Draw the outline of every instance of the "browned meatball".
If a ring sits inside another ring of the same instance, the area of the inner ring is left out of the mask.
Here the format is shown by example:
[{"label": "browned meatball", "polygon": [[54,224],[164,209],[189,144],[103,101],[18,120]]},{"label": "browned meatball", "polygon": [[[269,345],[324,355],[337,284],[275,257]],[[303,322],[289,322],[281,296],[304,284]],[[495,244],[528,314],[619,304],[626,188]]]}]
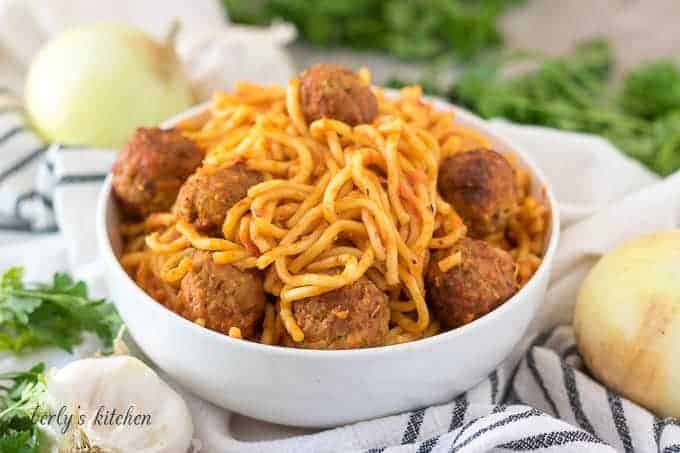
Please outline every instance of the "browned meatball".
[{"label": "browned meatball", "polygon": [[183,183],[196,169],[201,163],[204,154],[193,142],[183,136],[179,131],[174,129],[164,130],[153,128],[138,128],[121,151],[113,167],[113,189],[124,211],[129,215],[137,217],[144,217],[154,212],[166,211],[171,208]]},{"label": "browned meatball", "polygon": [[156,270],[158,263],[153,263],[163,258],[160,256],[154,256],[150,258],[143,260],[138,267],[135,274],[135,280],[144,291],[155,300],[174,311],[178,308],[174,304],[177,290],[170,285],[162,281]]},{"label": "browned meatball", "polygon": [[[515,264],[512,258],[507,252],[494,247],[483,241],[463,237],[449,251],[439,251],[433,254],[426,276],[428,286],[429,304],[444,328],[454,328],[468,323],[491,311],[512,296],[517,290],[515,279]],[[450,254],[461,251],[462,261],[444,273],[437,263]]]},{"label": "browned meatball", "polygon": [[489,150],[481,149],[458,153],[445,159],[440,166],[438,181],[438,189],[441,195],[447,202],[451,203],[467,225],[471,236],[480,238],[505,229],[508,220],[518,207],[518,191],[513,168],[501,154]]},{"label": "browned meatball", "polygon": [[217,169],[206,167],[200,169],[188,179],[181,189],[174,209],[179,217],[194,225],[198,230],[211,234],[218,234],[221,228],[228,210],[241,199],[245,198],[250,187],[263,181],[263,177],[259,172],[251,170],[241,163],[231,167],[225,167]]},{"label": "browned meatball", "polygon": [[193,259],[193,269],[185,275],[181,282],[179,299],[182,306],[181,315],[192,321],[204,322],[207,328],[223,333],[228,334],[231,327],[239,328],[244,338],[254,339],[264,314],[265,296],[261,277],[255,271],[242,271],[230,265],[222,265],[214,263],[210,254],[203,252],[198,252]]},{"label": "browned meatball", "polygon": [[309,349],[350,349],[379,346],[384,344],[389,328],[390,312],[386,295],[381,291],[368,278],[361,278],[355,283],[318,296],[300,300],[293,303],[293,314],[296,322],[304,334],[304,341],[295,343],[287,334],[284,339],[284,344],[293,347]]},{"label": "browned meatball", "polygon": [[300,93],[303,114],[308,123],[323,118],[329,118],[341,121],[353,126],[364,123],[371,123],[376,116],[378,111],[377,100],[370,87],[361,80],[357,74],[343,66],[331,64],[316,64],[304,71],[301,82]]}]

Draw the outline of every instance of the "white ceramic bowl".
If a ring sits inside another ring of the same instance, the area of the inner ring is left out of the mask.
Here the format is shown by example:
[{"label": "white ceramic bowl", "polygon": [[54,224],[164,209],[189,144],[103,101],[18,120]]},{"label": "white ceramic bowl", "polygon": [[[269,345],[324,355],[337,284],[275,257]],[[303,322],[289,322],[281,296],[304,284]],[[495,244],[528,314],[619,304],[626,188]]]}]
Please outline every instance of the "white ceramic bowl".
[{"label": "white ceramic bowl", "polygon": [[[534,194],[546,201],[550,208],[552,221],[543,262],[531,280],[509,300],[490,313],[463,327],[422,340],[398,345],[357,350],[335,351],[305,350],[271,346],[234,339],[199,326],[179,316],[153,300],[130,279],[118,262],[121,241],[117,233],[118,213],[112,197],[110,176],[104,187],[98,209],[98,238],[100,251],[107,268],[107,278],[112,297],[136,343],[165,372],[188,389],[212,403],[251,417],[280,424],[307,427],[331,427],[446,402],[483,380],[511,351],[519,341],[545,294],[559,233],[558,211],[548,181],[522,149],[495,135],[483,120],[435,99],[438,109],[455,109],[458,122],[475,128],[491,138],[496,150],[514,152],[543,189]],[[182,119],[200,112],[204,107],[200,106],[164,124],[169,127]]]}]

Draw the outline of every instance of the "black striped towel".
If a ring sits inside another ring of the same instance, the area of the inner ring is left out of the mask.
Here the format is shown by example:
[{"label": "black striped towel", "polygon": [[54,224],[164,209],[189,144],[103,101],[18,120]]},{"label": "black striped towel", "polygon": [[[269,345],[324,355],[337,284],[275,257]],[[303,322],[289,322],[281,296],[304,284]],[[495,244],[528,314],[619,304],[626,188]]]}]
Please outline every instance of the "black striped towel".
[{"label": "black striped towel", "polygon": [[49,148],[26,128],[21,106],[10,94],[7,90],[0,89],[0,227],[4,230],[44,232],[55,231],[56,227],[53,214],[52,191],[52,183],[49,170],[43,157]]},{"label": "black striped towel", "polygon": [[[250,426],[250,438],[272,437],[270,431],[282,434],[282,429],[247,421],[232,423],[235,416],[187,394],[202,453],[366,452],[409,453],[513,451],[562,452],[680,452],[680,422],[659,418],[601,386],[584,371],[569,324],[576,288],[597,257],[627,237],[680,224],[680,174],[660,182],[598,138],[543,129],[495,123],[493,127],[523,146],[538,161],[554,184],[563,217],[569,225],[562,232],[562,242],[553,266],[553,278],[545,301],[525,340],[507,361],[476,387],[448,404],[313,434],[283,430],[288,436],[281,440],[247,441],[232,429],[232,425]],[[0,233],[41,233],[58,231],[71,261],[67,267],[76,272],[96,261],[94,210],[100,185],[116,154],[112,151],[46,146],[27,128],[20,106],[6,93],[0,93]]]},{"label": "black striped towel", "polygon": [[[0,88],[0,231],[43,233],[56,232],[58,228],[55,207],[61,197],[65,199],[67,194],[86,201],[97,197],[99,185],[105,177],[115,156],[115,152],[110,150],[95,150],[45,144],[31,129],[25,118],[21,103],[6,89]],[[70,201],[65,205],[60,205],[66,210],[62,216],[79,215],[69,208],[73,206],[87,207],[90,203],[74,203]],[[79,185],[77,192],[68,191],[68,187],[75,184]],[[95,188],[84,194],[81,184]],[[63,228],[70,222],[60,222]]]},{"label": "black striped towel", "polygon": [[388,453],[521,452],[650,452],[665,453],[680,452],[680,422],[673,419],[661,419],[601,386],[584,371],[570,327],[561,326],[527,340],[523,346],[527,351],[517,367],[512,359],[489,375],[488,379],[446,405],[421,409],[411,413],[361,423],[328,431],[266,442],[245,442],[238,439],[238,435],[224,428],[234,422],[220,410],[199,401],[190,399],[191,412],[201,417],[197,429],[207,452],[269,453],[318,452]]}]

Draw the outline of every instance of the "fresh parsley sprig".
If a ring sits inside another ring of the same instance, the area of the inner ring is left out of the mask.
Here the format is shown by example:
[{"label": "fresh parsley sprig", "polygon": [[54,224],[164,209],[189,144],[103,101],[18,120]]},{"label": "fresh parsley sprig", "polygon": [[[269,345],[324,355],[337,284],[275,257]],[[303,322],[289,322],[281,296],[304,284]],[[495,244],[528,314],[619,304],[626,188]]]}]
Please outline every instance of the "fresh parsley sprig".
[{"label": "fresh parsley sprig", "polygon": [[0,452],[7,453],[37,453],[41,451],[44,440],[35,420],[35,414],[45,407],[44,402],[47,389],[45,382],[44,365],[40,363],[27,371],[21,372],[0,374]]},{"label": "fresh parsley sprig", "polygon": [[102,341],[106,352],[111,349],[115,337],[121,325],[121,320],[114,306],[105,300],[89,300],[86,284],[81,281],[75,282],[67,274],[56,273],[51,284],[37,284],[31,285],[23,283],[23,268],[14,267],[7,270],[0,278],[0,351],[9,350],[16,353],[28,348],[54,345],[71,352],[74,346],[81,342],[83,332],[88,331],[94,332]]}]

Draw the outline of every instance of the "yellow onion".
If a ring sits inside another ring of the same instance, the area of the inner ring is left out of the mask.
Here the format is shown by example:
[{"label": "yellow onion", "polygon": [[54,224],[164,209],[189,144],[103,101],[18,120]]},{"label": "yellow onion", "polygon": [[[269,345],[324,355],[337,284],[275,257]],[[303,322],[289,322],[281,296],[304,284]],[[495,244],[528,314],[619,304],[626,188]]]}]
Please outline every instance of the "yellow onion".
[{"label": "yellow onion", "polygon": [[592,270],[582,285],[575,310],[574,326],[578,345],[587,366],[595,377],[608,387],[661,416],[680,417],[680,324],[680,229],[641,237],[625,243],[603,257]]},{"label": "yellow onion", "polygon": [[48,43],[37,55],[31,65],[25,90],[26,107],[34,126],[46,140],[69,144],[119,148],[136,127],[155,125],[171,116],[188,108],[193,102],[189,83],[175,54],[172,39],[166,44],[155,41],[141,31],[124,25],[112,24],[97,24],[67,31]]}]

